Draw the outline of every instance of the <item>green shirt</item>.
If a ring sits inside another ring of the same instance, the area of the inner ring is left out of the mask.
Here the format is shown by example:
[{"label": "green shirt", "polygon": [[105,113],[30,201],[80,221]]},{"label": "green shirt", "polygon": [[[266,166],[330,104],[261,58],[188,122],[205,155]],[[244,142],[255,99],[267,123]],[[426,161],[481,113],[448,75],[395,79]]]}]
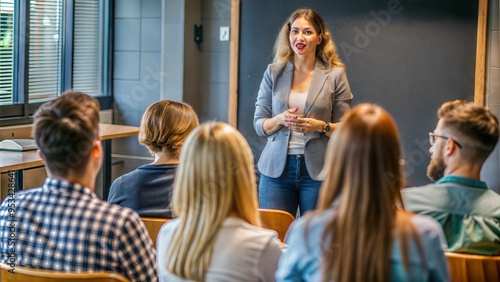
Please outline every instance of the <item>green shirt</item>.
[{"label": "green shirt", "polygon": [[405,208],[410,211],[431,216],[437,220],[441,225],[448,243],[448,251],[452,252],[471,253],[483,255],[500,255],[500,195],[488,188],[485,182],[467,178],[449,175],[440,179],[435,183],[422,187],[402,189],[402,195]]}]

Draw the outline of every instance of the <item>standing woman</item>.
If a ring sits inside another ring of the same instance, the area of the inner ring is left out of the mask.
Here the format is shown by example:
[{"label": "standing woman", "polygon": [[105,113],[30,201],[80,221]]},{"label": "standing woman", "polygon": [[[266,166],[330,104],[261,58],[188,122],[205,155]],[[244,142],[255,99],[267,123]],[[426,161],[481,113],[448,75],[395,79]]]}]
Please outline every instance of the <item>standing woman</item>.
[{"label": "standing woman", "polygon": [[350,110],[352,95],[345,72],[344,66],[338,57],[331,35],[319,14],[312,9],[299,9],[293,13],[281,29],[275,44],[275,56],[274,63],[269,65],[265,73],[259,90],[254,117],[254,127],[258,135],[267,137],[268,141],[259,159],[258,166],[261,176],[259,187],[260,208],[282,209],[295,215],[299,206],[302,213],[315,209],[320,185],[318,175],[323,166],[325,153],[329,137],[344,114]]},{"label": "standing woman", "polygon": [[273,281],[278,262],[281,252],[278,239],[275,232],[258,227],[260,223],[258,208],[253,158],[249,145],[239,132],[227,124],[211,122],[203,124],[193,131],[182,148],[173,197],[173,209],[177,218],[162,226],[157,239],[157,258],[160,281],[200,281],[209,282],[240,281],[244,282]]},{"label": "standing woman", "polygon": [[317,210],[296,221],[291,227],[287,239],[288,249],[281,258],[276,277],[278,281],[325,281],[348,282],[375,281],[448,281],[447,263],[442,248],[447,246],[441,226],[432,217],[410,214],[403,211],[400,190],[403,186],[403,169],[400,164],[401,154],[399,138],[396,124],[389,114],[379,106],[363,104],[353,108],[345,117],[337,132],[332,136],[327,152],[324,172],[326,176],[322,186]]}]

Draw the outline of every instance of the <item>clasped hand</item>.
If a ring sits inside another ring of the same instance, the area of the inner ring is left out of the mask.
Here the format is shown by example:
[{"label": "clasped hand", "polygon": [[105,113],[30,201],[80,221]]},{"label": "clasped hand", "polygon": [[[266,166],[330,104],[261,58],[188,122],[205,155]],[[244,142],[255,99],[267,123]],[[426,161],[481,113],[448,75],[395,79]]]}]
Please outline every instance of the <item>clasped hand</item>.
[{"label": "clasped hand", "polygon": [[299,107],[295,107],[287,110],[280,114],[280,124],[281,124],[289,128],[290,130],[300,132],[306,134],[311,133],[317,131],[317,126],[318,120],[310,118],[305,118],[299,117],[296,113]]}]

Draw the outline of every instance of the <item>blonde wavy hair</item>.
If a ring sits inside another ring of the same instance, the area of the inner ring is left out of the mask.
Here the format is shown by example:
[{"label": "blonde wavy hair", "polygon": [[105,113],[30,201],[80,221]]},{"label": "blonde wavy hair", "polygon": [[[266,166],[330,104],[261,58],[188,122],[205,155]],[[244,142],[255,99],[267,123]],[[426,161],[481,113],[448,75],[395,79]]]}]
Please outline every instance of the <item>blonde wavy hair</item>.
[{"label": "blonde wavy hair", "polygon": [[184,103],[167,100],[162,100],[149,106],[143,115],[141,120],[140,129],[138,137],[139,143],[147,147],[151,154],[167,151],[175,157],[178,157],[182,145],[193,129],[199,125],[197,116],[192,107]]},{"label": "blonde wavy hair", "polygon": [[173,211],[180,221],[179,227],[176,231],[166,253],[166,268],[180,278],[203,282],[212,256],[217,234],[226,218],[232,213],[236,213],[242,219],[255,226],[260,226],[253,157],[251,150],[246,140],[238,131],[227,124],[219,122],[210,122],[201,125],[192,132],[181,150],[180,159],[173,196]]},{"label": "blonde wavy hair", "polygon": [[331,208],[334,203],[338,203],[336,215],[326,224],[323,236],[323,281],[351,282],[362,281],[389,281],[391,273],[389,261],[395,233],[400,239],[404,266],[409,270],[409,261],[408,246],[411,239],[415,239],[421,256],[423,254],[415,228],[411,221],[411,214],[397,210],[403,207],[400,190],[403,186],[403,169],[399,162],[402,157],[397,127],[391,116],[381,107],[371,104],[362,104],[353,108],[344,118],[342,123],[332,136],[328,147],[324,170],[322,174],[326,176],[321,188],[318,203],[318,210],[314,213],[320,213]]},{"label": "blonde wavy hair", "polygon": [[322,62],[326,70],[330,70],[335,67],[341,67],[345,69],[345,65],[341,61],[337,53],[335,44],[334,43],[331,34],[320,15],[315,11],[311,9],[299,9],[295,11],[283,25],[279,33],[274,46],[274,55],[275,53],[274,62],[277,63],[286,63],[293,60],[295,54],[290,44],[289,36],[292,23],[298,18],[303,18],[309,21],[312,25],[317,33],[322,36],[322,42],[317,46],[316,53],[316,58]]}]

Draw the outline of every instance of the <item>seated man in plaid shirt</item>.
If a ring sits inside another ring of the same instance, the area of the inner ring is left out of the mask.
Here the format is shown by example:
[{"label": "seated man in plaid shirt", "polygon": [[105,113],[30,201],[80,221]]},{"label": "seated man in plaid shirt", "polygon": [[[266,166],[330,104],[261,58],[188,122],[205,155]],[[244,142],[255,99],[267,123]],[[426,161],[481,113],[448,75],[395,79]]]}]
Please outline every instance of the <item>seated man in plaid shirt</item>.
[{"label": "seated man in plaid shirt", "polygon": [[76,271],[80,272],[105,270],[120,273],[132,281],[157,281],[155,250],[140,217],[130,209],[110,204],[99,199],[94,192],[95,179],[100,170],[103,151],[98,131],[99,117],[99,104],[96,100],[82,93],[66,92],[60,97],[41,106],[34,115],[33,132],[41,156],[45,163],[48,177],[42,187],[8,195],[0,207],[0,228],[1,238],[0,245],[1,261],[11,266],[11,272],[15,272],[16,266],[63,271]]}]

